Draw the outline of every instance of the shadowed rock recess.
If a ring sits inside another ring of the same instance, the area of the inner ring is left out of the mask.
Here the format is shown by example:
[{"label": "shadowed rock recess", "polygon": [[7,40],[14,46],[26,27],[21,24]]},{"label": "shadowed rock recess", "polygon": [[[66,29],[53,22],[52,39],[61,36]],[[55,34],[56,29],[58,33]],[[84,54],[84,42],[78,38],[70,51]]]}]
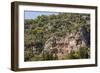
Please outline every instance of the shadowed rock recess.
[{"label": "shadowed rock recess", "polygon": [[32,19],[25,19],[24,34],[24,61],[37,61],[54,60],[59,60],[76,59],[86,59],[90,58],[90,15],[88,14],[69,13],[68,13],[60,13],[56,14],[48,15],[43,15],[36,17],[38,18]]}]

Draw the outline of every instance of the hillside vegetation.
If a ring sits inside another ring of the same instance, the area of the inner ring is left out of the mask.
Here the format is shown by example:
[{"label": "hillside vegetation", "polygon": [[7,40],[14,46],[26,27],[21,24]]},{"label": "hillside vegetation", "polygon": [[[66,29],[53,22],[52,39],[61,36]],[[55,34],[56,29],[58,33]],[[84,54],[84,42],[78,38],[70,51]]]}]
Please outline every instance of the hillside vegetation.
[{"label": "hillside vegetation", "polygon": [[83,59],[90,58],[90,15],[88,14],[69,13],[68,13],[59,13],[55,15],[43,15],[36,17],[38,18],[32,19],[25,19],[24,22],[24,60],[27,61],[33,61],[56,60],[74,59]]}]

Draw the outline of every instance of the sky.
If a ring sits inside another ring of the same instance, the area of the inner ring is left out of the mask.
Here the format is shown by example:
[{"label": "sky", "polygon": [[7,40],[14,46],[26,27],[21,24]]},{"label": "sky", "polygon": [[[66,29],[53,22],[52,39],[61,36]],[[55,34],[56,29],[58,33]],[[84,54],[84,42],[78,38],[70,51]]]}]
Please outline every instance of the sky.
[{"label": "sky", "polygon": [[58,14],[57,12],[50,12],[38,11],[24,11],[24,19],[34,19],[38,17],[36,16],[47,15]]}]

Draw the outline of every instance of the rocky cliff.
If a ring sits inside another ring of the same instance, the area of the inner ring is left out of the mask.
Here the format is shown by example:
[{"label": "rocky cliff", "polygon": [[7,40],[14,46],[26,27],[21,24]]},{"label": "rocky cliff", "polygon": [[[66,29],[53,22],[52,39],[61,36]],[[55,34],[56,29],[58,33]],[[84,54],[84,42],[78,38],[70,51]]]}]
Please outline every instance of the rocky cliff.
[{"label": "rocky cliff", "polygon": [[62,59],[67,55],[71,53],[73,51],[80,51],[78,50],[82,47],[85,47],[90,48],[90,37],[89,39],[90,35],[87,31],[86,33],[86,30],[83,28],[78,29],[80,30],[70,33],[65,33],[67,34],[63,37],[61,37],[53,36],[46,41],[43,52],[50,54],[53,54],[54,57],[55,55],[59,58],[57,59]]}]

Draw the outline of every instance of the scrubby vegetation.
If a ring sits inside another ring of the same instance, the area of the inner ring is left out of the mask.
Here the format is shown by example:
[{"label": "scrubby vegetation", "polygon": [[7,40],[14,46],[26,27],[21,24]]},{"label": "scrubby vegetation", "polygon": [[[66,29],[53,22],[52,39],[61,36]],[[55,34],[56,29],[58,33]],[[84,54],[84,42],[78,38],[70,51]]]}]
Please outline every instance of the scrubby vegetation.
[{"label": "scrubby vegetation", "polygon": [[81,59],[90,58],[90,54],[89,56],[90,52],[90,49],[89,49],[85,47],[81,47],[78,51],[71,51],[71,53],[69,55],[65,56],[65,59]]},{"label": "scrubby vegetation", "polygon": [[[44,52],[46,42],[52,37],[66,37],[67,32],[68,34],[73,33],[82,32],[82,39],[83,37],[85,38],[81,41],[84,41],[86,45],[87,46],[80,47],[80,49],[76,51],[72,51],[68,54],[62,59],[80,59],[89,58],[90,56],[90,52],[89,54],[90,50],[90,15],[88,14],[69,13],[59,13],[55,15],[43,15],[39,16],[35,19],[25,19],[24,22],[24,49],[25,47],[24,52],[25,50],[24,55],[24,60],[27,61],[33,61],[50,60],[57,60],[59,59],[58,55],[54,52],[55,53],[52,53]],[[52,45],[56,46],[55,40],[53,39],[53,40],[54,41]],[[48,49],[49,52],[50,52],[49,50],[51,49]],[[79,30],[82,29],[82,31]]]}]

